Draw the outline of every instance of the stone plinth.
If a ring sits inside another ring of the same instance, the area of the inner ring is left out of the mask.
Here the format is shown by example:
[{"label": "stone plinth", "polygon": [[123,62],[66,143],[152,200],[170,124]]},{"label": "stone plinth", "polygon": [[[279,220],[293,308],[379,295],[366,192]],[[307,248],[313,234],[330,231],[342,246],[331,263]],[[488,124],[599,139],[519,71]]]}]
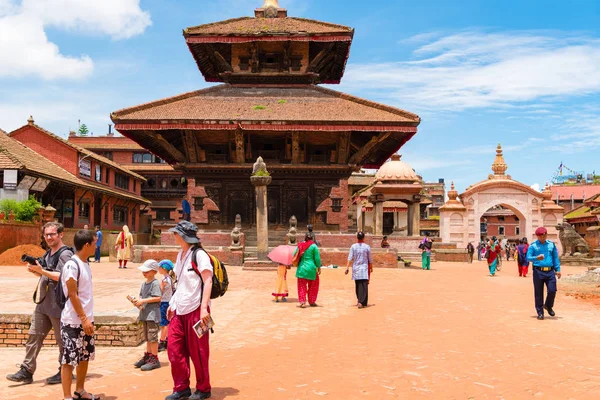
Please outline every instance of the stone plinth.
[{"label": "stone plinth", "polygon": [[257,256],[259,260],[267,260],[268,248],[268,224],[267,201],[267,186],[271,183],[272,179],[270,176],[251,176],[251,182],[255,188],[256,217],[257,237]]},{"label": "stone plinth", "polygon": [[[159,260],[168,259],[175,261],[177,255],[180,250],[179,246],[170,246],[134,246],[132,254],[133,256],[131,261],[135,263],[142,263],[149,259]],[[226,246],[213,247],[211,246],[204,246],[208,253],[216,257],[228,266],[243,266],[243,250],[233,251]]]}]

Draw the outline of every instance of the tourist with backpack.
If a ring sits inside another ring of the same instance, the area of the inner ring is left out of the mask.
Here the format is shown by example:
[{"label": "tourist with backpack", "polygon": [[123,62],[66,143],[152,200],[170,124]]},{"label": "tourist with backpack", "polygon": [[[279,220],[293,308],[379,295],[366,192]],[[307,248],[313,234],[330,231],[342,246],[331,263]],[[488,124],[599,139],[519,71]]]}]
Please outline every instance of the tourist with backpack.
[{"label": "tourist with backpack", "polygon": [[425,270],[430,270],[432,242],[433,241],[429,238],[429,234],[428,231],[419,246],[419,248],[422,252],[422,269]]},{"label": "tourist with backpack", "polygon": [[528,272],[529,263],[527,260],[527,251],[529,247],[527,238],[525,237],[521,239],[520,243],[517,247],[517,259],[519,276],[526,277]]},{"label": "tourist with backpack", "polygon": [[[167,312],[167,317],[170,321],[168,334],[169,344],[167,349],[174,385],[172,394],[166,397],[166,400],[188,399],[193,400],[205,399],[211,397],[211,388],[209,372],[209,331],[199,338],[193,328],[201,319],[206,325],[210,320],[210,302],[213,285],[213,268],[210,255],[200,247],[200,242],[197,236],[197,226],[189,221],[181,221],[173,228],[168,231],[173,233],[177,245],[181,247],[181,251],[178,253],[174,269],[177,279],[177,289],[170,300]],[[193,394],[190,387],[190,358],[193,364],[196,375],[196,390]]]},{"label": "tourist with backpack", "polygon": [[[92,271],[87,259],[95,254],[96,234],[90,230],[79,230],[74,237],[74,242],[76,254],[66,263],[60,277],[60,283],[57,289],[57,301],[62,309],[60,322],[60,335],[63,343],[62,366],[61,376],[64,399],[98,399],[86,391],[84,387],[87,376],[89,362],[95,358],[95,352]],[[74,369],[76,369],[76,378],[75,391],[71,393],[72,375]]]},{"label": "tourist with backpack", "polygon": [[60,367],[62,354],[62,343],[60,335],[60,321],[61,311],[55,299],[55,289],[64,265],[73,255],[72,249],[63,243],[63,225],[57,222],[48,222],[42,227],[43,236],[48,248],[42,259],[46,262],[44,267],[38,263],[36,265],[28,264],[29,271],[40,278],[33,300],[36,306],[31,319],[31,323],[25,348],[26,354],[18,372],[11,374],[6,377],[10,381],[28,384],[33,383],[33,378],[37,365],[36,360],[45,339],[52,328],[54,332],[59,354],[59,369],[58,373],[47,379],[46,384],[61,384],[61,371]]}]

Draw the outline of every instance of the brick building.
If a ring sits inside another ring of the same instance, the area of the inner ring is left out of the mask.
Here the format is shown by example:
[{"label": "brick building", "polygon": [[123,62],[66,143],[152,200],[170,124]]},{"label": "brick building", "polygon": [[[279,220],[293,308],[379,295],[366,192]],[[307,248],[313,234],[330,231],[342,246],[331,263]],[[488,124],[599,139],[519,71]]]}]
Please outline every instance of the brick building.
[{"label": "brick building", "polygon": [[593,196],[600,194],[600,185],[591,183],[587,184],[580,184],[567,183],[563,184],[555,184],[549,187],[552,192],[552,200],[565,209],[565,213],[571,211],[583,205],[586,199],[590,198]]},{"label": "brick building", "polygon": [[182,200],[194,201],[188,194],[188,183],[181,171],[177,171],[170,165],[127,137],[116,136],[111,132],[109,126],[109,134],[102,136],[78,136],[73,133],[69,136],[68,141],[87,150],[97,153],[142,176],[147,180],[141,184],[141,196],[151,201],[151,205],[143,211],[152,218],[154,228],[159,229],[171,226],[181,220],[182,214]]},{"label": "brick building", "polygon": [[593,227],[598,227],[600,224],[600,194],[597,194],[586,199],[583,204],[567,213],[564,217],[565,221],[572,225],[579,234],[584,237],[586,236],[588,228]]},{"label": "brick building", "polygon": [[480,220],[481,228],[481,238],[483,238],[495,236],[502,239],[506,238],[510,241],[518,241],[523,237],[518,216],[514,214],[514,212],[501,206],[496,206],[484,213]]},{"label": "brick building", "polygon": [[31,117],[27,124],[2,137],[2,142],[14,159],[14,167],[19,167],[17,187],[29,191],[44,204],[50,204],[57,210],[54,216],[68,228],[81,228],[86,224],[91,226],[98,225],[107,230],[118,230],[124,225],[128,225],[131,231],[145,230],[145,226],[140,229],[140,211],[151,203],[141,196],[141,187],[145,178],[104,157],[76,145],[36,125]]}]

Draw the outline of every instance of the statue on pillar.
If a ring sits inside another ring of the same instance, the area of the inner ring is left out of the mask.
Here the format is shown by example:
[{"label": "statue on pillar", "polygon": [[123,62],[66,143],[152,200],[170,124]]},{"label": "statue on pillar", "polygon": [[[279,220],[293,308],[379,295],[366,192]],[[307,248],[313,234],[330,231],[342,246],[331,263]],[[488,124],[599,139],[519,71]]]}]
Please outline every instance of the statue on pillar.
[{"label": "statue on pillar", "polygon": [[293,228],[297,228],[297,219],[294,214],[293,214],[289,220],[290,229]]},{"label": "statue on pillar", "polygon": [[230,234],[231,240],[230,250],[240,250],[242,249],[241,240],[241,234],[242,236],[241,229],[237,226],[235,226]]},{"label": "statue on pillar", "polygon": [[241,216],[240,214],[236,214],[235,221],[235,227],[240,229],[240,231],[242,227],[241,224]]}]

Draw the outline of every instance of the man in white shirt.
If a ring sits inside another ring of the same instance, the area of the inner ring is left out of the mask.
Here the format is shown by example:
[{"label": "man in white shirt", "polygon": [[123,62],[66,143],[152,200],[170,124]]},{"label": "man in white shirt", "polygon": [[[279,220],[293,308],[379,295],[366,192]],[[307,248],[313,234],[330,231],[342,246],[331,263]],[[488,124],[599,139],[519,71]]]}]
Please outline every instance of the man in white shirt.
[{"label": "man in white shirt", "polygon": [[[189,221],[182,221],[168,231],[173,232],[176,243],[183,249],[178,254],[174,271],[177,277],[177,289],[170,301],[166,316],[170,321],[168,334],[169,338],[169,345],[167,349],[174,383],[173,393],[165,398],[168,400],[177,400],[182,399],[199,400],[211,397],[211,389],[209,373],[209,336],[208,332],[199,339],[192,327],[202,319],[206,324],[210,319],[210,299],[212,284],[213,268],[207,253],[202,250],[196,251],[196,263],[200,276],[192,266],[192,257],[194,249],[200,245],[197,236],[197,226]],[[196,391],[192,394],[190,387],[190,375],[189,358],[193,362],[196,375]]]},{"label": "man in white shirt", "polygon": [[95,358],[94,328],[92,272],[87,260],[95,251],[96,238],[94,232],[87,230],[79,230],[74,237],[74,243],[76,254],[64,265],[61,277],[62,292],[68,297],[61,314],[61,336],[63,344],[62,373],[62,385],[65,400],[72,400],[71,388],[73,368],[76,368],[76,385],[74,395],[79,399],[94,399],[93,395],[85,391],[84,384],[86,379],[89,361]]}]

